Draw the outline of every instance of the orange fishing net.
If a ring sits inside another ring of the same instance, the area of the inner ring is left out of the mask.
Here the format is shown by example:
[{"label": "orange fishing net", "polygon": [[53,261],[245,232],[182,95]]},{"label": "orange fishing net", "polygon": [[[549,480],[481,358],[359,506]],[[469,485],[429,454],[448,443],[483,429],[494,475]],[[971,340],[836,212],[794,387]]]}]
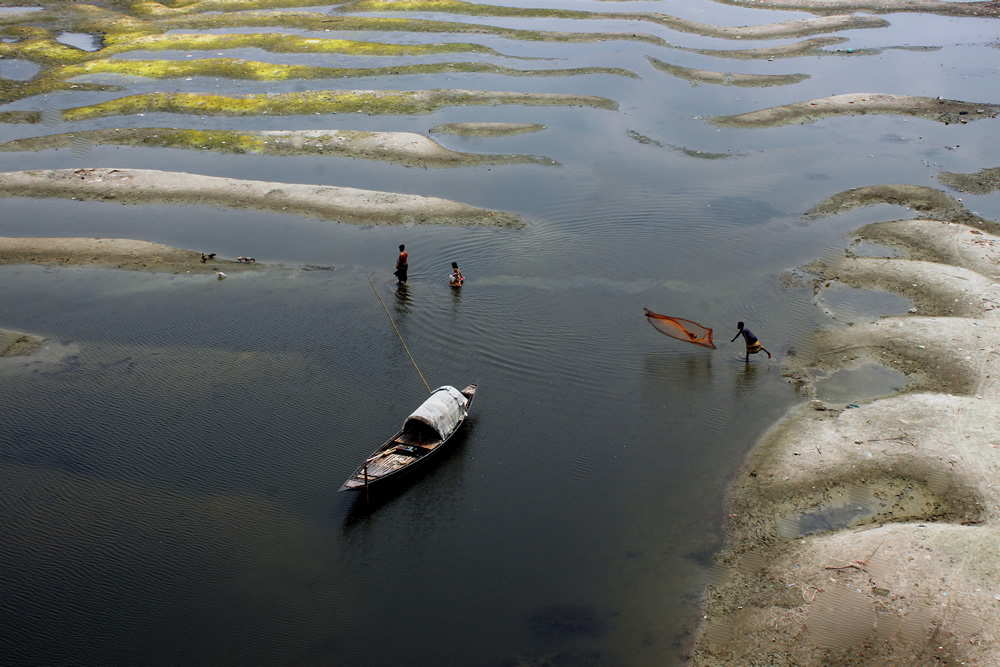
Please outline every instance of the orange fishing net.
[{"label": "orange fishing net", "polygon": [[712,340],[712,330],[692,321],[663,315],[644,309],[648,321],[658,330],[662,333],[673,338],[709,348],[717,349]]}]

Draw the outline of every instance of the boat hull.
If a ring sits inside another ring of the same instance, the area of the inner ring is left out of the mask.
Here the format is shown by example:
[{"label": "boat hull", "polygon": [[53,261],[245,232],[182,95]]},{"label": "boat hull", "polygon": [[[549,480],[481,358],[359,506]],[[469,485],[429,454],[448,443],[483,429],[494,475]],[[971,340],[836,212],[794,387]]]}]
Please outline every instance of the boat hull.
[{"label": "boat hull", "polygon": [[386,485],[392,481],[415,469],[424,467],[426,463],[437,455],[454,436],[465,422],[476,394],[477,384],[471,384],[459,391],[466,400],[465,406],[453,428],[446,434],[431,438],[421,437],[407,431],[406,427],[395,434],[373,452],[343,484],[338,491],[350,491]]}]

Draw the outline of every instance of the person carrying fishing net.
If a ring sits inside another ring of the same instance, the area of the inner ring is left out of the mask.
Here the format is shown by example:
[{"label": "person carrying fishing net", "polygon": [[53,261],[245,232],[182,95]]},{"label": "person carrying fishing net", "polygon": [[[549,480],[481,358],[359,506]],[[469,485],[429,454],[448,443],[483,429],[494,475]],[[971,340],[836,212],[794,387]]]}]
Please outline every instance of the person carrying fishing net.
[{"label": "person carrying fishing net", "polygon": [[749,355],[764,351],[770,359],[772,354],[765,349],[754,334],[744,326],[744,324],[741,320],[738,324],[738,331],[731,341],[732,343],[741,335],[743,336],[746,344],[746,361],[749,362]]}]

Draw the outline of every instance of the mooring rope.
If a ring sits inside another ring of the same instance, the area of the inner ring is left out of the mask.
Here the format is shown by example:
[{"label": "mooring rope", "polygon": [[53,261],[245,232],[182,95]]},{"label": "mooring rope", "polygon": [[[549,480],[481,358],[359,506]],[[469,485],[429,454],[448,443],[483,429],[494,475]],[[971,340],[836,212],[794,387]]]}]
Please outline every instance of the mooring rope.
[{"label": "mooring rope", "polygon": [[369,281],[389,319],[403,347],[428,390],[429,393],[431,393],[429,386],[412,356],[409,351],[398,330],[389,312],[369,275],[367,275]]}]

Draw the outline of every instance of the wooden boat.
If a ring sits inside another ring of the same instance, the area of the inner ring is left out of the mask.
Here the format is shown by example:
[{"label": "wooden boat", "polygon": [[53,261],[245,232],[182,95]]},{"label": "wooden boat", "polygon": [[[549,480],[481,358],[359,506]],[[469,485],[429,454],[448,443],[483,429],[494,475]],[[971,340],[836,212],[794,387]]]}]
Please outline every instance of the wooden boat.
[{"label": "wooden boat", "polygon": [[443,447],[465,421],[476,393],[477,384],[471,384],[460,390],[450,386],[443,386],[433,391],[428,399],[407,418],[401,430],[381,446],[348,478],[339,491],[358,489],[395,479],[424,462]]}]

